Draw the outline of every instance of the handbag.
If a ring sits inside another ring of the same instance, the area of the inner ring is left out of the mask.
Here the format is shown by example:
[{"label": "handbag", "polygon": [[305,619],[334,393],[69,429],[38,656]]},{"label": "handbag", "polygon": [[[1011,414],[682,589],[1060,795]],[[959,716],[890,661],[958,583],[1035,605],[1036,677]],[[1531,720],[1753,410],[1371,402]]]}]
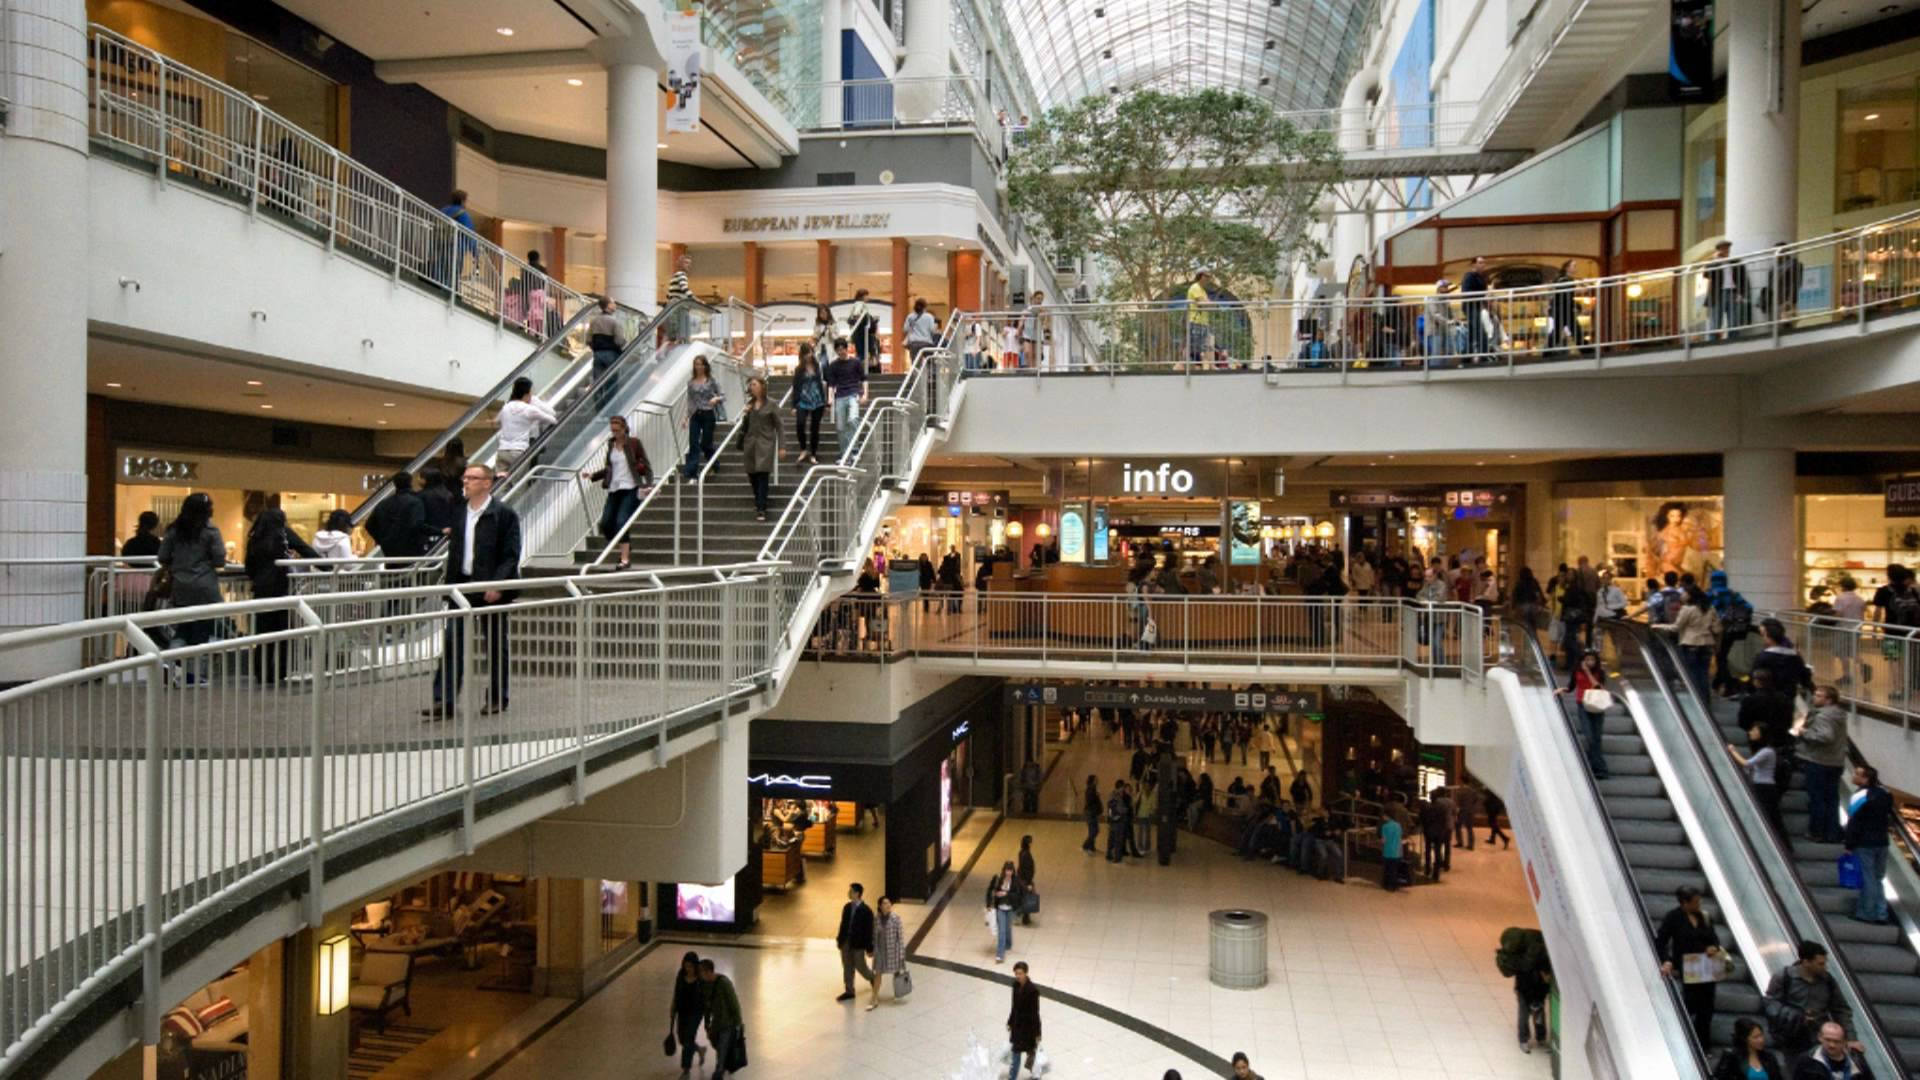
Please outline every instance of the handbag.
[{"label": "handbag", "polygon": [[1029,886],[1026,891],[1022,903],[1022,914],[1034,914],[1040,912],[1040,896],[1036,889]]},{"label": "handbag", "polygon": [[736,1032],[736,1036],[730,1046],[725,1071],[729,1073],[740,1071],[749,1065],[746,1044],[746,1039],[744,1028],[738,1028]]},{"label": "handbag", "polygon": [[894,997],[898,1000],[908,998],[913,991],[914,986],[911,974],[907,969],[903,968],[893,975],[893,985]]},{"label": "handbag", "polygon": [[717,398],[714,405],[713,410],[716,424],[723,424],[728,422],[726,406],[726,402],[724,398]]},{"label": "handbag", "polygon": [[1584,709],[1591,713],[1603,713],[1614,705],[1614,697],[1609,691],[1599,688],[1593,688],[1584,692],[1581,696],[1581,703]]},{"label": "handbag", "polygon": [[1863,888],[1864,880],[1863,870],[1859,857],[1854,852],[1845,852],[1837,858],[1837,884],[1842,889],[1859,890]]},{"label": "handbag", "polygon": [[174,574],[171,566],[162,566],[157,569],[150,582],[143,601],[143,610],[156,610],[163,601],[170,600],[174,587]]},{"label": "handbag", "polygon": [[1550,620],[1547,627],[1548,642],[1559,643],[1563,641],[1565,631],[1564,622],[1560,618],[1556,617]]},{"label": "handbag", "polygon": [[670,1031],[666,1036],[663,1043],[664,1052],[666,1056],[671,1057],[676,1053],[678,1048],[675,1035]]}]

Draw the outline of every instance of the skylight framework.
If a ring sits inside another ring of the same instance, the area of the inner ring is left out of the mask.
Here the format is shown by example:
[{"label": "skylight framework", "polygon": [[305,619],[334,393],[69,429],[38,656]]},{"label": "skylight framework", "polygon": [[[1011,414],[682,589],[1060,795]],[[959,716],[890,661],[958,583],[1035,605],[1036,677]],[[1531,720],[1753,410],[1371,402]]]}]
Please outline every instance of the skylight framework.
[{"label": "skylight framework", "polygon": [[1004,7],[1029,76],[1044,107],[1067,104],[1094,93],[1126,92],[1143,87],[1179,93],[1205,88],[1236,89],[1271,101],[1283,111],[1336,108],[1361,50],[1374,0],[1125,0],[1013,0]]}]

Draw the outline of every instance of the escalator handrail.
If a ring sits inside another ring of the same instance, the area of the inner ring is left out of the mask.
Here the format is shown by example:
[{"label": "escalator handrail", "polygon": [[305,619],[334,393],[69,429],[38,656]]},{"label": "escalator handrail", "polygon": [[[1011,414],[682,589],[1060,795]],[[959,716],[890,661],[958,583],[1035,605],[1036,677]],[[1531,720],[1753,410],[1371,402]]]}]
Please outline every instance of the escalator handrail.
[{"label": "escalator handrail", "polygon": [[[432,440],[426,448],[409,461],[403,468],[407,473],[416,473],[434,459],[455,438],[482,415],[494,403],[510,391],[515,381],[568,336],[584,321],[590,319],[597,310],[597,303],[584,304],[554,335],[544,341],[487,392],[479,397],[451,424]],[[352,511],[352,522],[357,527],[363,525],[373,509],[392,494],[393,488],[390,476]],[[643,312],[616,304],[616,309],[645,319]],[[641,335],[637,333],[634,341],[640,340]]]},{"label": "escalator handrail", "polygon": [[[1779,924],[1827,949],[1830,971],[1854,1010],[1856,1020],[1853,1039],[1866,1046],[1876,1072],[1882,1075],[1906,1075],[1893,1043],[1872,1001],[1855,980],[1851,968],[1828,929],[1825,918],[1798,873],[1791,870],[1794,858],[1760,815],[1747,783],[1735,775],[1748,816],[1737,813],[1727,778],[1711,764],[1711,757],[1700,743],[1699,717],[1712,726],[1716,751],[1724,747],[1708,706],[1700,697],[1701,690],[1683,677],[1672,641],[1654,633],[1649,625],[1625,620],[1605,620],[1606,627],[1635,642],[1657,686],[1681,721],[1682,741],[1711,781],[1710,791],[1721,812],[1738,827],[1733,830],[1744,856],[1760,873],[1760,879],[1773,887],[1765,896]],[[1688,712],[1662,665],[1663,660],[1686,688],[1685,701],[1701,712]],[[1762,860],[1752,833],[1763,832],[1772,863]],[[1797,920],[1788,914],[1789,901],[1804,916]],[[1749,827],[1750,820],[1758,823],[1758,830]]]},{"label": "escalator handrail", "polygon": [[[1558,695],[1552,665],[1536,635],[1528,626],[1516,621],[1506,627],[1516,643],[1516,653],[1524,652],[1560,715],[1562,732],[1567,739],[1566,751],[1580,759],[1580,735],[1567,705]],[[1638,899],[1638,890],[1630,865],[1610,819],[1605,818],[1605,802],[1591,771],[1583,759],[1571,771],[1581,777],[1589,802],[1606,822],[1604,829],[1614,868]],[[1680,1023],[1701,1078],[1711,1075],[1705,1047],[1701,1046],[1690,1023]],[[1657,964],[1658,952],[1650,922],[1643,909],[1643,917],[1632,921],[1638,929],[1637,939],[1644,940],[1646,959]],[[1674,1014],[1683,1018],[1688,1015],[1677,981],[1662,976]]]}]

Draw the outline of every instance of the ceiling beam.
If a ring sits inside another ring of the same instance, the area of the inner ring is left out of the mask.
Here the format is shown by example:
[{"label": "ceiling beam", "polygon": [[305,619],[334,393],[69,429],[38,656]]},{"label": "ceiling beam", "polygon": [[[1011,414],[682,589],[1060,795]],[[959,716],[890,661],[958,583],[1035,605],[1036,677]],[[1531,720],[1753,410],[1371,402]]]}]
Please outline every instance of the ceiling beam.
[{"label": "ceiling beam", "polygon": [[427,80],[445,81],[550,75],[600,74],[604,68],[585,48],[378,61],[375,66],[375,74],[384,81],[392,83],[415,83]]}]

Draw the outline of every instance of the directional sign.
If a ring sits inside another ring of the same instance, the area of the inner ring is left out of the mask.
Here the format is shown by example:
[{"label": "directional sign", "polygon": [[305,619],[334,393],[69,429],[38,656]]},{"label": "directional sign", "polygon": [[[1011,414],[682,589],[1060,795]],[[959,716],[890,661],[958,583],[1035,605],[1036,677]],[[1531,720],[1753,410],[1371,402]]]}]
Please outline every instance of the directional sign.
[{"label": "directional sign", "polygon": [[1313,713],[1321,709],[1321,694],[1317,691],[1178,689],[1155,687],[1108,687],[1028,685],[1008,687],[1010,703],[1017,705],[1054,705],[1062,708],[1087,707],[1148,709],[1187,712]]}]

